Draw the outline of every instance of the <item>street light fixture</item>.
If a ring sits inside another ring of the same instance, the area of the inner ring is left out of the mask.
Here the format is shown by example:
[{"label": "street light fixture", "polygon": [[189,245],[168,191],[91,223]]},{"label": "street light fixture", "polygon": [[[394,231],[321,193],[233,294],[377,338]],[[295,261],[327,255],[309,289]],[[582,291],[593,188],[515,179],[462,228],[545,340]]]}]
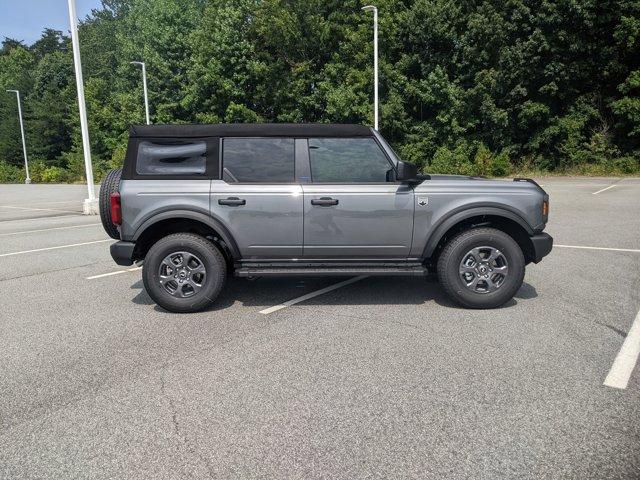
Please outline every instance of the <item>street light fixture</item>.
[{"label": "street light fixture", "polygon": [[85,165],[88,195],[83,204],[83,213],[86,215],[94,215],[98,214],[98,206],[95,194],[88,127],[83,82],[81,61],[78,32],[77,17],[75,0],[68,0],[68,4],[72,42],[74,63],[81,128],[84,159]]},{"label": "street light fixture", "polygon": [[362,10],[369,12],[369,11],[373,12],[374,28],[374,127],[376,131],[379,129],[378,100],[378,10],[376,6],[369,5],[362,7]]},{"label": "street light fixture", "polygon": [[148,126],[150,124],[149,107],[148,96],[147,85],[146,66],[145,62],[137,61],[132,61],[131,64],[139,65],[142,67],[143,83],[144,100],[145,104],[146,122]]},{"label": "street light fixture", "polygon": [[20,94],[18,90],[5,90],[11,93],[15,93],[17,98],[18,112],[22,141],[24,159],[25,163],[25,167],[26,175],[25,184],[30,184],[31,182],[28,166],[28,161],[25,136],[23,122],[21,106]]}]

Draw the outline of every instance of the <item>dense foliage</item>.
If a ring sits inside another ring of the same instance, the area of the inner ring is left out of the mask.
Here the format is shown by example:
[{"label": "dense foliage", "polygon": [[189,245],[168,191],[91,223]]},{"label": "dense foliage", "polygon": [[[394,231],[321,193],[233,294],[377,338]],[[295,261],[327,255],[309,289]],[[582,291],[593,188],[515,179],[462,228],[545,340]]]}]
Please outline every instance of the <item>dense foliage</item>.
[{"label": "dense foliage", "polygon": [[[640,154],[640,0],[377,0],[380,17],[380,58],[381,130],[404,159],[422,164],[425,171],[501,175],[517,170],[570,171],[592,173],[638,173]],[[153,123],[187,122],[341,122],[372,123],[372,15],[361,11],[358,0],[104,0],[103,6],[81,22],[80,34],[93,159],[98,175],[123,160],[128,124],[144,121],[140,68],[128,64],[133,59],[147,62],[152,119]],[[81,178],[83,170],[70,39],[61,32],[47,29],[32,46],[6,38],[0,52],[0,88],[21,90],[28,146],[34,181],[73,181]],[[0,97],[0,181],[20,181],[22,161],[15,97],[4,93]]]}]

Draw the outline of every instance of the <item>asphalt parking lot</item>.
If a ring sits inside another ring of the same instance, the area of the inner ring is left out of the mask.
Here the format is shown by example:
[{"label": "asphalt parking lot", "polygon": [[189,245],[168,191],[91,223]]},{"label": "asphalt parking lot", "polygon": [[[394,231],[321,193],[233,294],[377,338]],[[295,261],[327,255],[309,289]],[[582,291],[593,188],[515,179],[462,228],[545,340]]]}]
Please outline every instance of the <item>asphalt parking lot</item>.
[{"label": "asphalt parking lot", "polygon": [[0,340],[0,478],[302,478],[640,478],[640,365],[633,370],[624,388],[604,385],[640,309],[640,178],[540,178],[552,200],[549,229],[558,246],[541,264],[528,266],[524,285],[510,304],[498,310],[470,311],[453,306],[433,279],[363,278],[298,303],[282,304],[346,280],[342,278],[230,280],[215,308],[198,314],[176,315],[158,309],[144,292],[139,270],[124,271],[112,262],[107,249],[110,243],[97,218],[80,215],[83,186],[0,185]]}]

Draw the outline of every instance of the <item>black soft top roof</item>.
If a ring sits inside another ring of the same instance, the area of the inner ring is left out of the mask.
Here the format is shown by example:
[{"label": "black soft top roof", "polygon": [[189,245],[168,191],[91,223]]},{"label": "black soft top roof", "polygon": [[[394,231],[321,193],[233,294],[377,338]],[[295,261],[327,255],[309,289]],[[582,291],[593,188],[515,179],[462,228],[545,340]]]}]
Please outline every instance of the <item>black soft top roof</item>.
[{"label": "black soft top roof", "polygon": [[267,137],[271,136],[278,137],[368,137],[373,135],[370,128],[366,126],[353,124],[297,124],[274,123],[270,124],[187,124],[165,125],[130,125],[130,137],[138,138],[143,137],[187,137],[191,138],[198,137]]}]

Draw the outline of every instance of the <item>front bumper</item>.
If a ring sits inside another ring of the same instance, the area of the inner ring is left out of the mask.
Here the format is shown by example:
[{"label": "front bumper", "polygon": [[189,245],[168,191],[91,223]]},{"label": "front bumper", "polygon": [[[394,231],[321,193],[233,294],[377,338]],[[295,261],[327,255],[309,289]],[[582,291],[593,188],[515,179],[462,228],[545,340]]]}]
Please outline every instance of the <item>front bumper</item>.
[{"label": "front bumper", "polygon": [[115,262],[119,265],[125,266],[129,266],[133,264],[133,255],[135,246],[135,242],[119,241],[110,246],[110,251],[111,255]]},{"label": "front bumper", "polygon": [[551,252],[553,245],[553,238],[548,234],[543,232],[538,234],[531,237],[530,238],[533,246],[534,254],[533,262],[536,263],[540,262],[543,258]]}]

